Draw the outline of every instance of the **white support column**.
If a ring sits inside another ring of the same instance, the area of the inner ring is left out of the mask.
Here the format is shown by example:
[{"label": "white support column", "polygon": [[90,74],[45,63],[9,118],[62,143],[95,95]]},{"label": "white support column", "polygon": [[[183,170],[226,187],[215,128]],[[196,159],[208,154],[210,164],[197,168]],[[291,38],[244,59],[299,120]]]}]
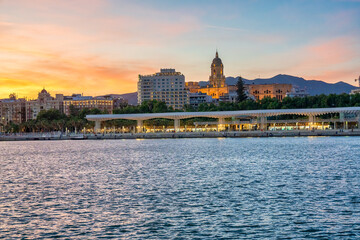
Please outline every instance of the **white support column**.
[{"label": "white support column", "polygon": [[314,116],[313,115],[309,115],[309,122],[312,123],[314,122]]},{"label": "white support column", "polygon": [[309,130],[312,130],[312,128],[314,121],[314,116],[313,115],[309,115]]},{"label": "white support column", "polygon": [[264,131],[268,130],[267,129],[267,117],[262,116],[260,119],[260,129]]},{"label": "white support column", "polygon": [[344,122],[344,119],[345,117],[343,112],[340,112],[339,115],[340,121],[343,122]]},{"label": "white support column", "polygon": [[179,132],[180,130],[180,119],[174,119],[174,128],[175,132]]},{"label": "white support column", "polygon": [[345,123],[345,117],[343,112],[340,112],[339,116],[340,120],[340,121],[342,124],[342,129],[346,128]]},{"label": "white support column", "polygon": [[218,122],[217,129],[218,131],[222,131],[225,130],[225,118],[218,118]]},{"label": "white support column", "polygon": [[96,120],[95,123],[94,131],[95,133],[99,133],[101,129],[101,121],[100,120]]},{"label": "white support column", "polygon": [[137,131],[135,131],[139,133],[143,132],[143,120],[137,120]]}]

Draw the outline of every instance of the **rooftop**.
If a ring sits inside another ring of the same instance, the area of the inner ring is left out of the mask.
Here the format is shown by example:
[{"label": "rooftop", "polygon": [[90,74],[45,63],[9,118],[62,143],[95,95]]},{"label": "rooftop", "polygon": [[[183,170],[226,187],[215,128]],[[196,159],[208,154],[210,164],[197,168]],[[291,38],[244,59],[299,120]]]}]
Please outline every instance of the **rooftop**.
[{"label": "rooftop", "polygon": [[144,75],[139,75],[139,77],[146,77],[163,76],[182,76],[184,75],[179,72],[176,72],[175,69],[160,69],[160,72],[154,74]]}]

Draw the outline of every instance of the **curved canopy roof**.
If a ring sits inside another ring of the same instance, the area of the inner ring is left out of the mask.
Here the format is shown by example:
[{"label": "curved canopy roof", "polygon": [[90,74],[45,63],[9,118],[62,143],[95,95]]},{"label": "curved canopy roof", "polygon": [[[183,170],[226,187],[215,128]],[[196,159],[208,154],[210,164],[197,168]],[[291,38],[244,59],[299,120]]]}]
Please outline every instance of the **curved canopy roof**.
[{"label": "curved canopy roof", "polygon": [[266,117],[282,115],[294,115],[313,116],[325,114],[336,113],[351,113],[360,114],[360,107],[345,107],[341,108],[320,108],[298,109],[282,109],[260,110],[252,110],[230,111],[199,112],[179,112],[157,113],[150,113],[128,114],[114,114],[92,115],[87,115],[86,118],[90,121],[103,121],[117,119],[140,120],[145,120],[157,118],[176,119],[184,119],[196,117],[222,118],[239,117]]}]

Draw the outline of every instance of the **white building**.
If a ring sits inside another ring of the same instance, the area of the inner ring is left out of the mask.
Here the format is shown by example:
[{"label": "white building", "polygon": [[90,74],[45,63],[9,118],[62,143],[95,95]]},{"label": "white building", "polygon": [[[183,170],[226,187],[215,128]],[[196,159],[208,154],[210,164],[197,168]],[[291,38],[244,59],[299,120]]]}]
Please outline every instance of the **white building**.
[{"label": "white building", "polygon": [[190,93],[189,97],[190,101],[190,105],[195,108],[197,108],[200,104],[205,103],[211,103],[213,101],[212,97],[204,93],[199,92],[197,93]]},{"label": "white building", "polygon": [[355,89],[351,90],[351,93],[349,94],[355,94],[360,93],[360,88]]},{"label": "white building", "polygon": [[185,76],[179,72],[176,72],[175,69],[161,69],[160,72],[150,75],[139,75],[138,88],[138,103],[140,104],[145,101],[152,100],[162,101],[175,109],[181,109],[185,104],[189,104],[189,92],[185,88]]},{"label": "white building", "polygon": [[291,92],[286,93],[286,97],[302,97],[300,98],[306,97],[311,95],[304,89],[302,89],[295,87],[293,87],[291,91]]}]

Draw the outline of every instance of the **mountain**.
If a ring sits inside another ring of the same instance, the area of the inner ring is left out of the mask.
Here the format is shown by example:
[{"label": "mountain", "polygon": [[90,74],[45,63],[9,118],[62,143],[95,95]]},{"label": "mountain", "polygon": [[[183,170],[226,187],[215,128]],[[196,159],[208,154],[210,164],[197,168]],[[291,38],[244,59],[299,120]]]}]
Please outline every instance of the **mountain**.
[{"label": "mountain", "polygon": [[128,104],[131,105],[137,105],[138,103],[137,92],[133,92],[133,93],[120,94],[119,96],[123,98],[128,101]]},{"label": "mountain", "polygon": [[[346,93],[350,93],[352,89],[356,89],[356,87],[352,85],[348,84],[344,82],[338,82],[333,84],[322,81],[316,80],[306,80],[303,78],[287,75],[280,74],[271,78],[265,79],[260,78],[252,80],[245,79],[243,78],[245,84],[271,84],[275,83],[284,84],[291,84],[301,89],[306,89],[310,95],[329,94],[333,93],[337,94]],[[231,77],[227,77],[225,82],[229,85],[235,85],[237,81],[237,78]]]}]

